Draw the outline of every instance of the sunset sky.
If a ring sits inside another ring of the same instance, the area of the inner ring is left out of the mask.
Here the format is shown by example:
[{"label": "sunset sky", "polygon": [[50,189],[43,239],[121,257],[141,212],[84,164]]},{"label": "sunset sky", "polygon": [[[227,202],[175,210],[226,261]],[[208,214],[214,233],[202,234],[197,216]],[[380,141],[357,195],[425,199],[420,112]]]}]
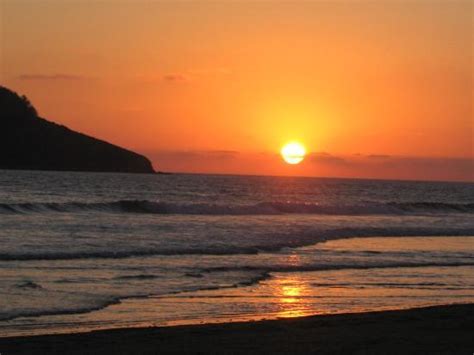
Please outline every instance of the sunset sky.
[{"label": "sunset sky", "polygon": [[[473,180],[473,6],[471,1],[362,0],[340,1],[138,1],[0,0],[0,84],[27,95],[43,117],[147,155],[158,170],[192,172],[419,179]],[[309,154],[300,165],[287,165],[279,155],[280,146],[292,139],[303,143]]]}]

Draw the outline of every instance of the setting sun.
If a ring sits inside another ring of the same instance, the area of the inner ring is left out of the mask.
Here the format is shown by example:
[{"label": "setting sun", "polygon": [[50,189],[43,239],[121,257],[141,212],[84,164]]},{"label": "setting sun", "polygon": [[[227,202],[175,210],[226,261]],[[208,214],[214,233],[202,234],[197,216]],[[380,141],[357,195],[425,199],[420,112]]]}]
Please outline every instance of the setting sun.
[{"label": "setting sun", "polygon": [[281,148],[281,153],[282,157],[286,163],[291,164],[299,164],[304,158],[306,154],[306,150],[304,146],[301,144],[297,142],[290,142],[283,146],[282,150]]}]

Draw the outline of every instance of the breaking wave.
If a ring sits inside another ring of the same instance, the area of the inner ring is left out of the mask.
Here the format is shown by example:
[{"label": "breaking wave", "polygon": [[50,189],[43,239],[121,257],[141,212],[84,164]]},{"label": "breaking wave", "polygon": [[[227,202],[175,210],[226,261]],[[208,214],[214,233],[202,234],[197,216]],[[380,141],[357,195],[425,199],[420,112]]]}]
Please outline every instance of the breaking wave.
[{"label": "breaking wave", "polygon": [[95,259],[120,259],[140,257],[189,255],[211,255],[215,256],[232,255],[247,255],[277,252],[289,248],[298,248],[316,244],[330,240],[353,238],[376,237],[418,237],[474,236],[474,228],[438,228],[434,227],[424,228],[413,227],[359,228],[322,229],[316,229],[300,233],[296,236],[292,233],[293,238],[286,238],[284,234],[274,236],[271,244],[261,242],[251,245],[237,245],[233,244],[222,246],[214,244],[202,245],[184,245],[179,247],[155,246],[148,246],[144,248],[136,248],[132,247],[120,250],[95,250],[71,251],[65,250],[57,251],[37,251],[0,253],[0,261],[58,260]]},{"label": "breaking wave", "polygon": [[120,200],[118,201],[91,203],[78,202],[52,203],[32,203],[0,204],[0,214],[51,213],[49,212],[64,213],[91,212],[126,213],[139,213],[165,215],[179,214],[184,215],[266,215],[299,214],[346,215],[381,215],[423,213],[474,213],[474,203],[412,202],[364,203],[357,205],[327,205],[316,203],[278,202],[264,202],[246,205],[230,205],[206,203],[194,203],[186,204],[148,201],[144,200]]}]

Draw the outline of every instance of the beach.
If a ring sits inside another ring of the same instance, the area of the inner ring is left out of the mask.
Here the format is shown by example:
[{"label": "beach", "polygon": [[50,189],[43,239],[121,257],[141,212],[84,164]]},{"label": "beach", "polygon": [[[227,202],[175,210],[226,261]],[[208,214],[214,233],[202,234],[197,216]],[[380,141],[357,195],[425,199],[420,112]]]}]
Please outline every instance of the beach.
[{"label": "beach", "polygon": [[322,349],[331,352],[364,351],[364,345],[376,349],[398,349],[392,343],[425,352],[438,348],[432,341],[443,342],[444,349],[461,344],[471,308],[435,308],[425,311],[382,313],[388,311],[458,304],[474,304],[474,261],[473,184],[242,176],[115,174],[4,171],[0,176],[0,291],[0,353],[66,353],[89,351],[93,353],[134,353],[168,351],[219,352],[226,347],[237,352]]},{"label": "beach", "polygon": [[271,353],[364,354],[472,354],[474,347],[474,304],[431,307],[407,310],[315,316],[266,321],[186,326],[107,330],[76,334],[4,338],[0,338],[0,350],[2,354],[148,354],[186,353],[198,354],[221,353],[243,354],[256,353]]}]

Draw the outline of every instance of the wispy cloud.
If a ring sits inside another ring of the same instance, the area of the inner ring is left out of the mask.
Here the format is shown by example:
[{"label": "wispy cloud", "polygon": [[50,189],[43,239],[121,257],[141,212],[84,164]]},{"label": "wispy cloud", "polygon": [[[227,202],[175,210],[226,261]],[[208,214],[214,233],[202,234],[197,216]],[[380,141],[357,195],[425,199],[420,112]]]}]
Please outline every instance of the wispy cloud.
[{"label": "wispy cloud", "polygon": [[162,80],[166,82],[173,83],[182,83],[197,80],[205,77],[221,75],[227,75],[231,73],[230,69],[223,67],[216,67],[218,68],[198,69],[193,69],[182,72],[169,73],[162,76]]},{"label": "wispy cloud", "polygon": [[183,151],[163,151],[157,152],[152,154],[168,159],[199,159],[210,160],[235,159],[239,154],[239,152],[230,150],[185,150]]},{"label": "wispy cloud", "polygon": [[372,155],[368,155],[367,158],[374,159],[388,159],[392,157],[390,155],[378,154],[370,154]]},{"label": "wispy cloud", "polygon": [[35,81],[33,80],[44,81],[68,80],[82,80],[87,79],[86,77],[78,75],[66,74],[22,74],[17,77],[18,79],[23,80],[28,80]]},{"label": "wispy cloud", "polygon": [[332,168],[333,174],[343,176],[375,177],[384,178],[420,179],[427,180],[435,179],[440,180],[457,180],[472,181],[474,178],[474,159],[470,158],[426,157],[398,156],[393,156],[382,154],[376,154],[364,155],[360,154],[349,156],[336,156],[326,153],[313,153],[310,157],[311,163],[317,168],[326,166]]},{"label": "wispy cloud", "polygon": [[188,77],[183,74],[175,73],[171,73],[163,76],[163,80],[167,82],[174,83],[186,82],[190,79]]},{"label": "wispy cloud", "polygon": [[313,162],[319,163],[321,162],[331,164],[347,164],[348,162],[347,160],[341,157],[330,154],[326,152],[315,152],[317,153],[312,153],[309,157],[309,159]]},{"label": "wispy cloud", "polygon": [[241,152],[229,150],[179,150],[177,151],[157,151],[147,154],[157,166],[166,171],[198,172],[215,173],[284,175],[300,174],[310,176],[329,176],[390,179],[445,180],[474,181],[474,162],[473,158],[424,157],[402,156],[378,154],[339,155],[326,152],[316,152],[309,154],[299,166],[290,166],[284,163],[280,156],[274,152]]}]

